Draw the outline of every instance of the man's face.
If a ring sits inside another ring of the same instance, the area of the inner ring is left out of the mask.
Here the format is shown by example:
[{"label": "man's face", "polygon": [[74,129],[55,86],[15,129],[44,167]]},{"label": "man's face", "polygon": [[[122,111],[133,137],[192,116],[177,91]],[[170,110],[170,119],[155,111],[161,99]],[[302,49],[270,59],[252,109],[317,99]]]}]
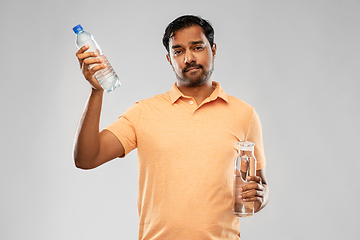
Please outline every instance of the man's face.
[{"label": "man's face", "polygon": [[194,87],[202,85],[210,79],[214,68],[214,59],[216,52],[216,45],[211,46],[204,33],[202,28],[196,25],[176,31],[174,36],[169,40],[169,53],[167,56],[168,61],[172,66],[178,80],[178,84],[189,87]]}]

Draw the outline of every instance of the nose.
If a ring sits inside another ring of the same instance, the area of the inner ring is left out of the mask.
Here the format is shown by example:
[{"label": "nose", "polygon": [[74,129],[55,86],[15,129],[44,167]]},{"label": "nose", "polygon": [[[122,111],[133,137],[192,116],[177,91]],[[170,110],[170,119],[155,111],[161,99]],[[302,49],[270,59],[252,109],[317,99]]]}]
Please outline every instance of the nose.
[{"label": "nose", "polygon": [[195,62],[195,57],[191,51],[187,51],[185,55],[184,63],[191,63]]}]

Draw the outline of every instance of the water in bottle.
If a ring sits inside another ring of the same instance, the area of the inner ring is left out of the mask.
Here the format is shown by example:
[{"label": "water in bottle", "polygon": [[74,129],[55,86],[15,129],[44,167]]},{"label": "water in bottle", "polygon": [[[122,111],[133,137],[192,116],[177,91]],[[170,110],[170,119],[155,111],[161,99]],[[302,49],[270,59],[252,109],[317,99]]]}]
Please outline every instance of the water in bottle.
[{"label": "water in bottle", "polygon": [[236,216],[243,217],[248,217],[254,215],[254,202],[245,202],[238,198],[240,193],[239,189],[248,183],[247,178],[249,176],[256,176],[256,159],[254,155],[254,143],[247,141],[240,141],[239,144],[239,153],[235,160],[234,184],[234,192],[233,211]]},{"label": "water in bottle", "polygon": [[[89,33],[83,30],[82,26],[79,24],[73,28],[74,33],[75,31],[76,37],[76,44],[78,48],[80,48],[85,45],[89,45],[91,47],[86,51],[89,52],[97,52],[98,54],[98,58],[101,58],[103,60],[103,64],[106,64],[106,68],[98,71],[95,74],[96,79],[98,80],[102,87],[105,91],[110,92],[116,88],[120,86],[120,81],[116,73],[107,59],[103,54],[103,53],[99,46],[96,42],[93,36]],[[96,64],[89,66],[92,67],[96,65]]]}]

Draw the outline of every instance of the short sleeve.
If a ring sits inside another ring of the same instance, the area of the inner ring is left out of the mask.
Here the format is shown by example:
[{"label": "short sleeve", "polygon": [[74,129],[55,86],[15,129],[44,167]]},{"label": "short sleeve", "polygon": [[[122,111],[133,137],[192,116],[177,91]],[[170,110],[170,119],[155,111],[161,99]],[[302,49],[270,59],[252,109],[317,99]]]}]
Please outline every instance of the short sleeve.
[{"label": "short sleeve", "polygon": [[257,170],[264,168],[266,165],[263,142],[262,129],[260,121],[258,114],[254,111],[249,127],[246,139],[248,141],[250,141],[255,143],[255,148],[254,153],[255,157],[257,160]]},{"label": "short sleeve", "polygon": [[113,123],[106,127],[105,129],[113,133],[118,139],[122,144],[125,150],[125,154],[120,157],[125,157],[126,155],[137,147],[136,126],[138,122],[139,118],[140,110],[140,104],[138,101],[136,104],[131,107]]}]

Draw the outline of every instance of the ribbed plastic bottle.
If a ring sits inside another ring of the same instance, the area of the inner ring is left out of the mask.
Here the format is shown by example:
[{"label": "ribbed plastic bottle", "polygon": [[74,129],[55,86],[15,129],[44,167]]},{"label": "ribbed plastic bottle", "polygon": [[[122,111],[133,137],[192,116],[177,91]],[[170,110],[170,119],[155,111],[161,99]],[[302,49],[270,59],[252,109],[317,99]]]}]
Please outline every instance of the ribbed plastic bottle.
[{"label": "ribbed plastic bottle", "polygon": [[[79,24],[72,29],[76,35],[76,44],[78,48],[88,44],[91,47],[86,52],[98,52],[98,58],[101,58],[103,60],[103,64],[106,64],[107,67],[96,72],[95,76],[101,85],[103,89],[109,93],[121,85],[120,81],[116,73],[107,59],[103,54],[103,53],[99,46],[96,42],[93,36],[89,33],[83,30],[82,26]],[[96,64],[89,66],[91,67],[96,66]]]}]

